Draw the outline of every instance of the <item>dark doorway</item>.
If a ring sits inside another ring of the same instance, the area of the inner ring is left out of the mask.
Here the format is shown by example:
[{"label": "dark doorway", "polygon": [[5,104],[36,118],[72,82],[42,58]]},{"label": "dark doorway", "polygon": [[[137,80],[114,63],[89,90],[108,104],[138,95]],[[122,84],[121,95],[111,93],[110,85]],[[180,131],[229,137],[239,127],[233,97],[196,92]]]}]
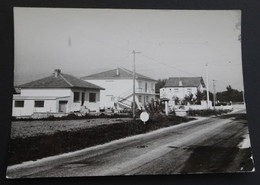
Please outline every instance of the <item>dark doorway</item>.
[{"label": "dark doorway", "polygon": [[67,105],[68,101],[59,101],[59,112],[61,112],[66,113],[67,109]]},{"label": "dark doorway", "polygon": [[85,98],[85,94],[86,93],[82,92],[81,97],[81,106],[85,105],[84,104]]}]

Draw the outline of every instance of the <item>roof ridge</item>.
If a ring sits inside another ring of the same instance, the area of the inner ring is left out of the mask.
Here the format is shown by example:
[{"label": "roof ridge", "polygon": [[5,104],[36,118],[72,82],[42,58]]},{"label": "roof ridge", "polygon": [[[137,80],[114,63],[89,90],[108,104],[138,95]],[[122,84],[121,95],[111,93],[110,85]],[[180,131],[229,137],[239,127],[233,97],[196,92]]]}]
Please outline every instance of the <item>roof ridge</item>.
[{"label": "roof ridge", "polygon": [[100,74],[110,71],[117,70],[115,69],[108,69],[110,70],[106,70],[102,72],[99,72],[88,75],[81,77],[79,78],[82,79],[93,76],[94,75]]},{"label": "roof ridge", "polygon": [[73,87],[73,86],[61,73],[60,76],[68,85],[69,83],[69,86]]},{"label": "roof ridge", "polygon": [[122,67],[121,69],[121,67],[119,68],[132,75],[133,75],[133,72],[127,69]]},{"label": "roof ridge", "polygon": [[169,77],[169,79],[172,78],[202,78],[202,76],[199,76],[195,77]]}]

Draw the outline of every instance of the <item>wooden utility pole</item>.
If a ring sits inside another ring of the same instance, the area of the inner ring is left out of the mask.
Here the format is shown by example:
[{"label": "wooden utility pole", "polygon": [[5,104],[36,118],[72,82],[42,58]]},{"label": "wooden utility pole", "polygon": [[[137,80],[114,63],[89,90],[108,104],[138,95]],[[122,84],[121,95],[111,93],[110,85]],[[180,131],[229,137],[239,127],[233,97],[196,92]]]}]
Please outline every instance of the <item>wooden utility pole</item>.
[{"label": "wooden utility pole", "polygon": [[208,82],[208,65],[206,62],[206,84],[207,98],[207,109],[209,109],[209,95]]},{"label": "wooden utility pole", "polygon": [[214,109],[215,109],[216,95],[216,85],[215,84],[216,80],[213,80],[213,101]]},{"label": "wooden utility pole", "polygon": [[133,113],[133,120],[135,120],[135,107],[136,109],[135,104],[135,78],[136,80],[135,75],[135,54],[138,53],[142,53],[140,52],[136,52],[134,49],[133,51],[133,107],[132,105],[133,111],[132,109]]}]

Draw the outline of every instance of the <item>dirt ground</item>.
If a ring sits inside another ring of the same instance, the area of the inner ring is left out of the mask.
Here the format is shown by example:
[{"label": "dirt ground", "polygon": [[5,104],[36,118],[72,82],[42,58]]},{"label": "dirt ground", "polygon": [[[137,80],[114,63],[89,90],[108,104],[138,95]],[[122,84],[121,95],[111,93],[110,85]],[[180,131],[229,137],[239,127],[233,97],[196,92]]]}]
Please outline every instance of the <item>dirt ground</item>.
[{"label": "dirt ground", "polygon": [[76,131],[82,129],[89,128],[101,125],[105,125],[123,122],[131,120],[131,118],[98,118],[96,119],[90,119],[74,120],[48,121],[44,120],[26,121],[14,121],[12,122],[11,131],[11,137],[12,139],[17,138],[24,138],[37,136],[42,135],[50,135],[60,131]]}]

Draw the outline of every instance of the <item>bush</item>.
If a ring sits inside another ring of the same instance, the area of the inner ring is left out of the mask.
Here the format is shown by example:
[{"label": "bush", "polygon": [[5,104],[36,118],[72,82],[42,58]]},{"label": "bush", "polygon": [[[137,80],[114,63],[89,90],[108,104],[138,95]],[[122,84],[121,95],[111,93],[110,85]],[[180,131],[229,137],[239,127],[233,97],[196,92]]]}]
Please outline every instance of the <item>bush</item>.
[{"label": "bush", "polygon": [[149,101],[149,103],[145,105],[145,109],[149,114],[151,117],[160,115],[164,113],[164,106],[162,102],[155,101],[152,99],[150,103]]},{"label": "bush", "polygon": [[189,116],[204,116],[217,115],[221,115],[221,114],[230,112],[230,110],[224,110],[220,109],[220,110],[209,109],[201,110],[196,110],[190,109],[187,111]]},{"label": "bush", "polygon": [[113,113],[109,115],[102,112],[98,115],[84,114],[86,115],[79,115],[72,113],[69,114],[65,116],[60,117],[56,117],[53,115],[51,115],[46,118],[41,118],[37,119],[29,117],[27,118],[20,118],[12,117],[12,121],[33,121],[37,120],[48,121],[68,120],[88,119],[103,118],[123,118],[132,116],[128,113],[119,114],[117,113]]}]

